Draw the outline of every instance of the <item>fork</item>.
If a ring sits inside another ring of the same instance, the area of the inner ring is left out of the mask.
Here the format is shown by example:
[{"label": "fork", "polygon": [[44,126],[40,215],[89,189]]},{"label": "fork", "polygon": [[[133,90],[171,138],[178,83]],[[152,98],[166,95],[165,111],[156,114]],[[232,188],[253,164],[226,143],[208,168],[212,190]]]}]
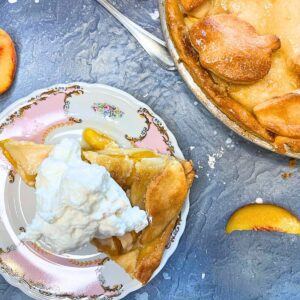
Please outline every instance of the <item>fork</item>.
[{"label": "fork", "polygon": [[175,65],[168,51],[165,41],[163,41],[158,38],[142,28],[133,22],[125,16],[106,0],[95,0],[100,4],[124,26],[136,39],[144,49],[156,63],[164,69],[170,71],[176,70]]}]

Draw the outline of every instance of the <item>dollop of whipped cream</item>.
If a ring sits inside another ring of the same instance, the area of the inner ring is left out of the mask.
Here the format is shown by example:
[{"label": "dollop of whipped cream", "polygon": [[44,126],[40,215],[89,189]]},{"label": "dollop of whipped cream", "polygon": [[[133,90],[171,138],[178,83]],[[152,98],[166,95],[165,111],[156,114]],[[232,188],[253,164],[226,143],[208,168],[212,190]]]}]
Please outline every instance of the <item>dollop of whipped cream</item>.
[{"label": "dollop of whipped cream", "polygon": [[40,240],[44,241],[51,250],[57,253],[69,252],[79,248],[91,241],[94,237],[105,238],[116,236],[121,236],[130,231],[140,232],[148,225],[147,213],[137,207],[132,207],[126,194],[122,189],[111,177],[104,167],[82,161],[80,142],[74,139],[63,139],[59,144],[55,145],[48,158],[44,160],[39,168],[36,180],[36,213],[32,222],[20,236],[21,240],[36,242]]}]

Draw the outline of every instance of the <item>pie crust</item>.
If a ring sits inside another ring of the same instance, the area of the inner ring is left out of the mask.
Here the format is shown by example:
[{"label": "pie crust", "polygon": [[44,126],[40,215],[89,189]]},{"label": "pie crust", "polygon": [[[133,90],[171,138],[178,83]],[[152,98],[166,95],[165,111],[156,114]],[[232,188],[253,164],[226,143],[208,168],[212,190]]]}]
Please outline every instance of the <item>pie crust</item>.
[{"label": "pie crust", "polygon": [[[299,20],[300,8],[300,1],[294,0],[287,2],[283,0],[204,0],[190,10],[186,10],[184,0],[165,0],[166,19],[170,35],[181,61],[185,65],[195,82],[212,102],[230,119],[247,131],[272,145],[275,150],[281,153],[300,153],[300,137],[295,119],[300,110],[298,103],[298,96],[292,97],[294,101],[285,99],[297,94],[300,84],[300,24]],[[272,113],[265,112],[272,107]]]}]

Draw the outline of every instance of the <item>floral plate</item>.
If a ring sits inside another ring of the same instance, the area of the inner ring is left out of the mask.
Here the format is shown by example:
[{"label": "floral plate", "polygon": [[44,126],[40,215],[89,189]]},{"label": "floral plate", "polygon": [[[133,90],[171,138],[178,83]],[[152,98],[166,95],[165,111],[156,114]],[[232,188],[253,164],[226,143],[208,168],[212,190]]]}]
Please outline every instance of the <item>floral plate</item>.
[{"label": "floral plate", "polygon": [[[97,253],[96,249],[91,244],[73,253],[57,255],[50,252],[33,243],[20,243],[18,236],[32,219],[35,212],[35,201],[34,190],[26,186],[1,154],[0,161],[0,273],[11,284],[19,288],[28,295],[36,299],[121,299],[129,293],[142,287],[141,283],[133,279],[120,267],[101,253]],[[87,127],[96,128],[116,139],[123,148],[133,146],[149,148],[181,158],[184,158],[172,133],[168,130],[164,122],[147,106],[121,90],[103,85],[94,85],[79,83],[60,85],[37,91],[13,104],[0,114],[0,140],[12,137],[38,142],[55,143],[65,136],[80,138],[83,129]],[[174,230],[168,243],[160,265],[151,278],[158,274],[174,251],[184,230],[189,207],[188,198],[181,212],[181,217]]]}]

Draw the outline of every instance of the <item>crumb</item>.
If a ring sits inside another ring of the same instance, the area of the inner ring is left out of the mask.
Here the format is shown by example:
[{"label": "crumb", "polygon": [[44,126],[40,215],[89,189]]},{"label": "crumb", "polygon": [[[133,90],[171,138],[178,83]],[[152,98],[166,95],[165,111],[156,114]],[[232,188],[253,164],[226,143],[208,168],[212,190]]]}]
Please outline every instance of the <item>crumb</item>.
[{"label": "crumb", "polygon": [[202,273],[201,277],[203,281],[205,278],[206,274],[204,273]]},{"label": "crumb", "polygon": [[232,140],[229,136],[226,140],[226,144],[231,144],[232,142]]},{"label": "crumb", "polygon": [[159,18],[159,14],[158,10],[156,10],[152,13],[149,13],[149,14],[152,19],[153,20],[157,20]]},{"label": "crumb", "polygon": [[198,179],[199,177],[196,173],[194,177]]},{"label": "crumb", "polygon": [[194,105],[197,106],[198,104],[198,102],[196,101],[194,101]]},{"label": "crumb", "polygon": [[214,131],[213,134],[216,135],[217,135],[217,131]]},{"label": "crumb", "polygon": [[286,179],[290,178],[293,174],[294,173],[289,172],[285,172],[281,174],[282,179],[286,180]]},{"label": "crumb", "polygon": [[195,149],[195,146],[190,146],[190,149],[191,151]]},{"label": "crumb", "polygon": [[285,180],[291,177],[293,174],[294,169],[296,165],[297,161],[296,159],[291,159],[290,158],[289,163],[290,172],[283,172],[281,175],[281,177]]},{"label": "crumb", "polygon": [[262,198],[259,197],[255,199],[255,202],[258,204],[262,204],[264,202]]},{"label": "crumb", "polygon": [[215,164],[216,160],[214,156],[212,156],[208,155],[208,164],[211,169],[214,169],[215,168]]},{"label": "crumb", "polygon": [[171,278],[171,276],[166,272],[163,273],[163,278],[166,280],[170,280]]},{"label": "crumb", "polygon": [[226,143],[226,147],[230,149],[234,148],[235,144],[234,146],[233,140],[229,137],[228,137],[225,142]]},{"label": "crumb", "polygon": [[208,155],[208,164],[211,169],[214,169],[215,167],[216,159],[220,159],[223,156],[224,152],[224,148],[222,147],[221,146],[220,150],[219,150],[215,153],[211,155]]},{"label": "crumb", "polygon": [[8,0],[9,3],[13,4],[17,2],[17,0]]}]

